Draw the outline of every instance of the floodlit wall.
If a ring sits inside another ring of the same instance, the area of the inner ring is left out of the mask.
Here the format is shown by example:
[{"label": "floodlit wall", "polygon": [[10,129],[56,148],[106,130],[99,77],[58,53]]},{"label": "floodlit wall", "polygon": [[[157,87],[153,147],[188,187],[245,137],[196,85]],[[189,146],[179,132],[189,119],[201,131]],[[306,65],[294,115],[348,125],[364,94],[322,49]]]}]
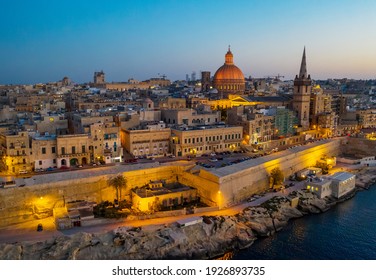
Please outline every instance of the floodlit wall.
[{"label": "floodlit wall", "polygon": [[[284,151],[253,160],[261,160],[259,165],[251,166],[248,161],[224,168],[231,168],[228,173],[219,174],[221,168],[209,171],[204,169],[189,171],[194,166],[160,166],[152,168],[135,170],[122,172],[127,181],[126,187],[122,191],[120,199],[130,199],[130,190],[135,187],[141,187],[153,181],[163,180],[167,183],[177,182],[197,189],[197,193],[202,202],[210,206],[226,207],[241,201],[256,193],[265,190],[269,187],[269,175],[272,169],[276,167],[280,168],[284,175],[286,177],[304,168],[315,165],[317,159],[324,155],[331,156],[336,156],[340,153],[341,140],[336,140],[297,152],[292,150]],[[30,186],[2,189],[0,191],[0,227],[5,225],[29,220],[34,218],[47,216],[53,208],[61,205],[63,201],[84,200],[93,201],[98,203],[105,200],[112,201],[116,196],[116,190],[107,184],[108,179],[119,174],[93,176],[79,179],[63,180]]]}]

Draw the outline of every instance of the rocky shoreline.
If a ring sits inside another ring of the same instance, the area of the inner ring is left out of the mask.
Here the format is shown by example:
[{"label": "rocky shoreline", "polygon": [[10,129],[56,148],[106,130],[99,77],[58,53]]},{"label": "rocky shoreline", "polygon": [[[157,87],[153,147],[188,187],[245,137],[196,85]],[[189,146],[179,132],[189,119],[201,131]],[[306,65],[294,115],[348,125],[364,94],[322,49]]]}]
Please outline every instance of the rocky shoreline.
[{"label": "rocky shoreline", "polygon": [[[354,196],[356,192],[363,189],[358,187],[354,191],[339,200],[331,198],[320,199],[311,193],[303,191],[293,192],[285,197],[277,196],[256,207],[248,207],[243,212],[233,216],[204,216],[201,223],[184,226],[180,226],[176,223],[166,226],[147,228],[119,228],[115,231],[102,234],[93,234],[82,232],[69,236],[61,236],[41,242],[26,242],[11,244],[0,244],[0,259],[49,260],[74,259],[108,260],[175,259],[213,259],[230,251],[234,251],[250,247],[257,238],[273,235],[287,225],[289,220],[302,217],[306,215],[324,212],[337,204]],[[371,182],[375,181],[376,176],[365,172],[361,182],[365,183],[365,177]]]}]

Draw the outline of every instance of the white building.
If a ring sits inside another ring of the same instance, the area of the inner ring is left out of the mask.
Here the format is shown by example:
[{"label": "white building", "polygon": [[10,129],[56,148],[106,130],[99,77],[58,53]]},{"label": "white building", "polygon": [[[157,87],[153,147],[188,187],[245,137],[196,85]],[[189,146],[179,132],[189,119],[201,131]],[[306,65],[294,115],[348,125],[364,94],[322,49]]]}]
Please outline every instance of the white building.
[{"label": "white building", "polygon": [[330,177],[326,178],[314,178],[309,182],[306,183],[306,189],[311,192],[315,194],[320,198],[323,198],[328,196],[332,196],[336,198],[340,198],[351,191],[355,188],[355,175],[351,173],[345,172],[338,172]]},{"label": "white building", "polygon": [[370,156],[372,157],[367,157],[363,158],[360,160],[360,164],[363,166],[376,166],[376,161],[375,156]]},{"label": "white building", "polygon": [[332,194],[332,190],[331,185],[332,181],[327,179],[320,178],[316,178],[311,182],[307,183],[306,188],[308,190],[317,195],[320,199],[330,195]]},{"label": "white building", "polygon": [[347,172],[338,172],[331,176],[332,182],[331,186],[332,188],[332,195],[336,198],[340,198],[344,195],[348,193],[355,188],[355,175]]}]

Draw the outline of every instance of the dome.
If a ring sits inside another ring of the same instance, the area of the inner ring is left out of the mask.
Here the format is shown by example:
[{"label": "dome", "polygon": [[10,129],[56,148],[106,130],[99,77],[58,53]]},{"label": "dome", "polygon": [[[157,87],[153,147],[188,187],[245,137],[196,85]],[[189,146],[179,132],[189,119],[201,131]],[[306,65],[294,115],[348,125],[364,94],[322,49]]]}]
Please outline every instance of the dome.
[{"label": "dome", "polygon": [[240,80],[244,81],[244,76],[242,72],[238,67],[233,64],[231,65],[225,64],[219,68],[216,72],[214,76],[214,80]]},{"label": "dome", "polygon": [[229,49],[225,56],[225,61],[224,65],[219,68],[215,73],[213,81],[214,87],[219,91],[225,93],[229,93],[244,92],[245,88],[245,81],[244,76],[242,72],[233,62],[233,55],[229,47]]}]

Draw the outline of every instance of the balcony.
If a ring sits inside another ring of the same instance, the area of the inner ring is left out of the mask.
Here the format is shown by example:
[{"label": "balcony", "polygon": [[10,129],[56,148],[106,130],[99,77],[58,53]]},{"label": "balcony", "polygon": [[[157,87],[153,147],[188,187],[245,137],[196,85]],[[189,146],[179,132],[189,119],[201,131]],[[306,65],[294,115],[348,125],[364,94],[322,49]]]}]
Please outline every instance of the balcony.
[{"label": "balcony", "polygon": [[225,142],[223,143],[236,143],[241,142],[241,139],[228,139],[223,141]]},{"label": "balcony", "polygon": [[89,157],[90,155],[90,153],[88,152],[84,153],[69,153],[59,154],[58,153],[57,158],[62,158],[67,157],[71,158],[80,157]]}]

